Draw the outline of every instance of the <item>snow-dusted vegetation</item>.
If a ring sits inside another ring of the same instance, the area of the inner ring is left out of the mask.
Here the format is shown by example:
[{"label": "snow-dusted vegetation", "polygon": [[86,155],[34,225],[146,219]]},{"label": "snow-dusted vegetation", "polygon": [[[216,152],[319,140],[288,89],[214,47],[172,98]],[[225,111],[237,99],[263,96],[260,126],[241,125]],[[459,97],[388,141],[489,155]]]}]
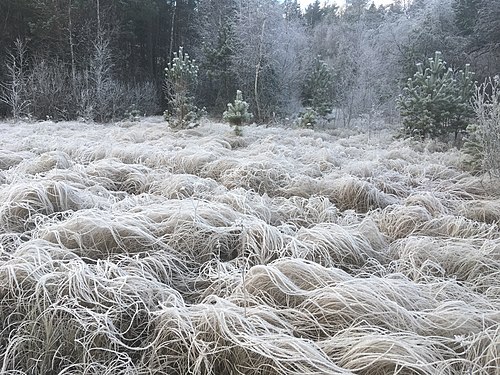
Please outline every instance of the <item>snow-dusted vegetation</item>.
[{"label": "snow-dusted vegetation", "polygon": [[475,177],[462,170],[461,153],[430,141],[393,140],[389,133],[370,134],[336,131],[328,133],[306,129],[247,127],[242,137],[235,136],[228,125],[205,122],[197,129],[172,131],[157,117],[138,122],[97,125],[73,122],[0,124],[0,362],[2,374],[357,374],[371,375],[392,374],[498,374],[500,360],[500,183],[485,176]]}]

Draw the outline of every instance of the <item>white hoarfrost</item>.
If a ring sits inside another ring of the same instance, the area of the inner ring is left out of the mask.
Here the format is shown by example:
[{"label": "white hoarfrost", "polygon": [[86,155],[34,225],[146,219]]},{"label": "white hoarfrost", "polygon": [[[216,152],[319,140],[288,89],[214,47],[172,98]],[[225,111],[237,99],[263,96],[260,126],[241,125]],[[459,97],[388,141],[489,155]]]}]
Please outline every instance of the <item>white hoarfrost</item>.
[{"label": "white hoarfrost", "polygon": [[460,170],[458,151],[442,151],[437,144],[392,140],[389,133],[367,134],[343,131],[315,132],[311,130],[249,126],[241,138],[234,135],[227,124],[206,122],[194,130],[173,131],[156,118],[106,125],[78,123],[0,123],[0,372],[7,374],[318,374],[478,374],[495,374],[500,366],[500,206],[498,181],[472,176]]}]

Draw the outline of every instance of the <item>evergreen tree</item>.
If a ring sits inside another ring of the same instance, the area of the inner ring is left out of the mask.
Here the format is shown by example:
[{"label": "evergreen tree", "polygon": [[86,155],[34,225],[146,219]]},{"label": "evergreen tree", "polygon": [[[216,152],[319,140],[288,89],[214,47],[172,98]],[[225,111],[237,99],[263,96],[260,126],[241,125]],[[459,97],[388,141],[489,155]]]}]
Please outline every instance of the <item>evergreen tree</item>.
[{"label": "evergreen tree", "polygon": [[312,129],[316,125],[318,116],[318,114],[313,108],[307,107],[305,111],[300,114],[300,116],[298,120],[298,126],[302,128],[308,128]]},{"label": "evergreen tree", "polygon": [[327,5],[325,4],[322,9],[323,11],[324,18],[330,20],[335,20],[339,18],[339,6],[338,6],[334,4],[329,4]]},{"label": "evergreen tree", "polygon": [[459,133],[465,131],[473,112],[470,101],[474,92],[473,74],[468,66],[458,72],[454,73],[452,69],[447,67],[445,62],[441,57],[441,52],[436,52],[434,58],[429,58],[426,65],[417,64],[417,71],[413,78],[409,78],[398,103],[402,115],[406,133],[410,135],[416,135],[423,138],[442,136],[453,132],[456,140]]},{"label": "evergreen tree", "polygon": [[232,60],[234,53],[235,39],[232,22],[228,19],[218,30],[217,40],[212,44],[205,44],[203,50],[203,63],[200,68],[204,82],[203,93],[202,97],[206,106],[214,110],[223,108],[230,99],[235,88],[234,83],[236,79],[232,67]]},{"label": "evergreen tree", "polygon": [[320,5],[320,0],[316,0],[307,7],[305,12],[304,17],[307,23],[307,25],[313,28],[321,21],[324,15],[324,12]]},{"label": "evergreen tree", "polygon": [[459,29],[462,34],[466,36],[471,35],[474,31],[476,24],[478,20],[478,14],[481,4],[481,0],[455,0],[452,6],[453,8],[455,19],[455,23]]},{"label": "evergreen tree", "polygon": [[228,121],[231,125],[235,126],[235,132],[238,136],[242,134],[240,126],[245,122],[249,121],[253,117],[251,113],[248,112],[249,104],[243,100],[242,92],[239,90],[237,90],[236,97],[234,103],[227,103],[227,110],[223,114],[224,120]]},{"label": "evergreen tree", "polygon": [[320,56],[317,56],[313,62],[314,67],[306,82],[303,93],[304,103],[307,106],[312,108],[320,115],[325,115],[331,111],[333,106],[333,97],[332,93],[333,81],[333,72],[326,62],[322,60]]},{"label": "evergreen tree", "polygon": [[347,0],[346,3],[346,7],[344,11],[344,18],[351,22],[359,21],[361,19],[365,12],[368,2],[368,0]]},{"label": "evergreen tree", "polygon": [[481,51],[481,53],[490,53],[494,59],[494,63],[496,67],[494,74],[498,73],[498,67],[500,63],[500,0],[489,0],[487,1],[482,1],[478,14],[477,22],[474,30],[477,46]]},{"label": "evergreen tree", "polygon": [[169,123],[170,127],[175,128],[185,128],[189,126],[195,126],[203,113],[195,105],[192,93],[197,83],[198,77],[198,67],[188,54],[183,52],[183,47],[180,47],[178,53],[174,53],[174,57],[165,70],[167,91],[168,99],[170,108],[164,112],[164,117]]},{"label": "evergreen tree", "polygon": [[381,6],[377,8],[373,2],[365,11],[364,17],[364,21],[369,29],[377,29],[384,21],[384,10],[383,6]]},{"label": "evergreen tree", "polygon": [[285,18],[289,21],[296,20],[302,18],[302,14],[300,6],[298,0],[284,0],[283,4],[285,13]]}]

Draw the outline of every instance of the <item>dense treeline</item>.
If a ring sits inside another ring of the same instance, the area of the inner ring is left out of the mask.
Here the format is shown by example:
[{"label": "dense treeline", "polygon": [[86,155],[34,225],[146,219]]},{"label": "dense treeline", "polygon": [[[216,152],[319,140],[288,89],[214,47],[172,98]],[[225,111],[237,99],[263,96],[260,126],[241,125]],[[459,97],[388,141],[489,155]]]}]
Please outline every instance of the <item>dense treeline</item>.
[{"label": "dense treeline", "polygon": [[212,115],[221,116],[227,103],[233,100],[237,89],[241,90],[249,102],[256,121],[268,120],[273,117],[294,115],[304,107],[312,105],[332,114],[333,120],[347,124],[358,116],[391,115],[396,113],[396,99],[405,80],[415,72],[415,63],[433,56],[438,49],[451,67],[470,65],[478,81],[498,73],[500,65],[500,0],[417,0],[377,7],[366,0],[351,0],[346,7],[323,5],[318,0],[302,12],[296,0],[180,0],[0,0],[0,80],[3,84],[3,102],[0,115],[13,115],[12,102],[17,103],[17,115],[59,119],[85,118],[100,121],[123,117],[132,112],[160,113],[166,104],[163,91],[164,69],[180,46],[194,58],[200,67],[195,101]]}]

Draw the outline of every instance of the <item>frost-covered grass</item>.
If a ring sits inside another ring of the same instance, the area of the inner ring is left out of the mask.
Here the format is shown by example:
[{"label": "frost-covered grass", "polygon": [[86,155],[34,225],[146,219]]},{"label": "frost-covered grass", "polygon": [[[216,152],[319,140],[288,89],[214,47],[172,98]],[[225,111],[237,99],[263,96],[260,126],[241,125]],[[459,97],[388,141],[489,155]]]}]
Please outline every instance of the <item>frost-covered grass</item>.
[{"label": "frost-covered grass", "polygon": [[0,370],[1,374],[347,374],[462,374],[495,375],[500,367],[500,183],[485,177],[474,177],[460,170],[460,152],[443,150],[438,144],[395,141],[386,133],[376,135],[246,126],[243,137],[236,137],[227,125],[208,122],[193,130],[171,131],[159,119],[151,118],[139,123],[96,125],[77,123],[0,124]]}]

